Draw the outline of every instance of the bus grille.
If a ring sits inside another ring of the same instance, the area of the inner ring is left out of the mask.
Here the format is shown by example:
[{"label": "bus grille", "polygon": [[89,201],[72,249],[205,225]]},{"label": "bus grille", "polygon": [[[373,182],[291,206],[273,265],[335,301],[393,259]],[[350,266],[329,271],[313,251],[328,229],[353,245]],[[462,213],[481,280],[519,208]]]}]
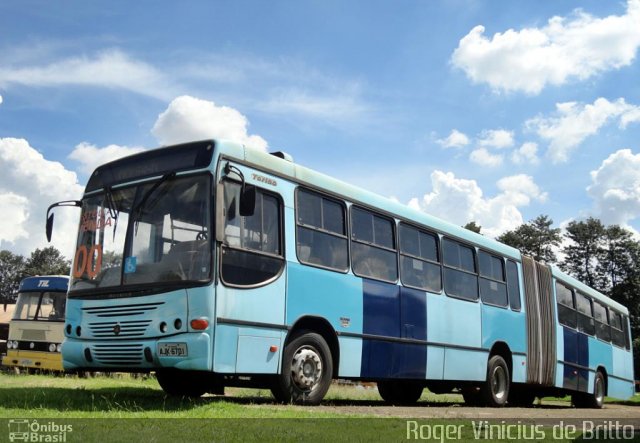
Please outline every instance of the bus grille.
[{"label": "bus grille", "polygon": [[98,338],[119,338],[123,339],[135,337],[143,337],[148,327],[151,324],[152,320],[129,320],[127,321],[119,321],[99,322],[89,323],[89,328],[93,337]]},{"label": "bus grille", "polygon": [[154,303],[145,303],[113,306],[91,307],[81,308],[86,313],[98,317],[104,318],[115,317],[132,316],[143,315],[155,310],[160,306],[164,304],[164,302],[156,302]]},{"label": "bus grille", "polygon": [[95,360],[99,363],[104,365],[125,367],[141,365],[143,362],[144,357],[143,344],[100,344],[91,346],[91,352]]}]

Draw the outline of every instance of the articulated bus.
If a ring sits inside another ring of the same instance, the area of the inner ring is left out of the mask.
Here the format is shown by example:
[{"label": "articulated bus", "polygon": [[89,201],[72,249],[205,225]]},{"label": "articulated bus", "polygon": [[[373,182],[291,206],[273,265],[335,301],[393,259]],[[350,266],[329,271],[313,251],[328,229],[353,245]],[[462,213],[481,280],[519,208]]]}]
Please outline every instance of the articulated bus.
[{"label": "articulated bus", "polygon": [[13,316],[9,325],[9,332],[7,344],[7,354],[2,361],[3,365],[19,368],[62,371],[61,345],[64,338],[65,309],[69,278],[65,276],[37,276],[23,279],[20,283],[18,297]]},{"label": "articulated bus", "polygon": [[[227,141],[203,141],[151,150],[102,165],[90,177],[82,200],[52,204],[82,208],[69,292],[62,357],[65,370],[154,371],[166,394],[195,396],[223,392],[226,386],[269,387],[278,401],[318,405],[334,378],[376,382],[382,399],[390,403],[415,403],[425,387],[436,393],[461,392],[469,404],[495,406],[531,404],[536,396],[570,393],[576,406],[602,407],[604,395],[626,399],[634,393],[628,309],[552,267],[532,260],[513,248],[301,166],[285,153],[266,154]],[[53,217],[48,210],[47,235],[52,235]]]}]

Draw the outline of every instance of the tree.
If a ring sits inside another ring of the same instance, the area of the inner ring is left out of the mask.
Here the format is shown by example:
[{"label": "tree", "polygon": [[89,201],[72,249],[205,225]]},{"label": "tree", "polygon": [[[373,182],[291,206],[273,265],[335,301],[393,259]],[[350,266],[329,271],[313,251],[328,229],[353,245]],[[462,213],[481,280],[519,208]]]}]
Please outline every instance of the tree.
[{"label": "tree", "polygon": [[564,270],[589,286],[607,293],[606,278],[602,271],[602,267],[598,261],[606,254],[604,237],[605,238],[606,229],[600,220],[591,217],[584,221],[574,221],[570,222],[566,229],[566,237],[572,242],[561,251],[565,254],[565,258],[561,265]]},{"label": "tree", "polygon": [[632,233],[617,225],[612,225],[605,228],[603,235],[600,255],[598,258],[598,266],[597,271],[605,281],[605,286],[614,288],[632,274],[637,269],[635,258],[637,255],[638,242],[633,239]]},{"label": "tree", "polygon": [[523,254],[531,256],[536,260],[548,263],[555,263],[557,259],[553,249],[559,247],[561,241],[560,228],[551,228],[554,221],[545,215],[541,215],[527,223],[521,225],[512,231],[508,231],[497,238],[497,240],[520,250]]},{"label": "tree", "polygon": [[462,227],[464,228],[471,231],[476,233],[481,234],[481,226],[476,223],[475,221],[470,221],[472,222],[469,222],[465,225]]},{"label": "tree", "polygon": [[2,250],[0,253],[0,303],[12,303],[15,299],[19,286],[20,282],[23,277],[25,265],[25,261],[23,256],[15,254],[7,250]]},{"label": "tree", "polygon": [[51,246],[41,249],[37,249],[31,253],[31,255],[26,264],[25,271],[28,275],[70,275],[70,261],[65,259],[60,252],[55,247]]}]

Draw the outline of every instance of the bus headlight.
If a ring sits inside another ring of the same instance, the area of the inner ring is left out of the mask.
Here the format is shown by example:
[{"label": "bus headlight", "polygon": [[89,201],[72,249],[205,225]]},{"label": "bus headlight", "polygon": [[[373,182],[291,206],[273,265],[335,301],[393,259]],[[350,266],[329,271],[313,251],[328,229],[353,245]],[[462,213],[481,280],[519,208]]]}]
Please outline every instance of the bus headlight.
[{"label": "bus headlight", "polygon": [[56,347],[56,352],[60,353],[61,351],[61,344],[57,344]]},{"label": "bus headlight", "polygon": [[18,342],[16,341],[8,341],[7,344],[8,349],[17,349],[18,347]]},{"label": "bus headlight", "polygon": [[49,346],[49,352],[55,352],[56,350],[56,345],[52,343]]}]

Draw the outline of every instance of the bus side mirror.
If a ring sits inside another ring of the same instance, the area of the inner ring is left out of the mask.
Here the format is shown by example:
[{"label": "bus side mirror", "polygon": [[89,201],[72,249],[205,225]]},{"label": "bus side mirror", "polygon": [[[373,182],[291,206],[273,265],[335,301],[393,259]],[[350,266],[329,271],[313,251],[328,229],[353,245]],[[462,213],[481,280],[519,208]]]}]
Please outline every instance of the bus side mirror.
[{"label": "bus side mirror", "polygon": [[46,237],[48,242],[50,242],[51,241],[53,225],[54,221],[54,214],[52,213],[47,217],[46,224]]},{"label": "bus side mirror", "polygon": [[254,215],[255,210],[256,198],[256,187],[253,185],[245,184],[241,192],[240,201],[240,212],[239,210],[241,216],[250,216]]},{"label": "bus side mirror", "polygon": [[71,200],[67,201],[63,201],[57,202],[49,206],[47,210],[46,217],[46,233],[47,241],[49,242],[51,241],[53,225],[54,221],[54,214],[50,212],[54,208],[60,206],[69,206],[82,207],[82,203],[77,200]]}]

